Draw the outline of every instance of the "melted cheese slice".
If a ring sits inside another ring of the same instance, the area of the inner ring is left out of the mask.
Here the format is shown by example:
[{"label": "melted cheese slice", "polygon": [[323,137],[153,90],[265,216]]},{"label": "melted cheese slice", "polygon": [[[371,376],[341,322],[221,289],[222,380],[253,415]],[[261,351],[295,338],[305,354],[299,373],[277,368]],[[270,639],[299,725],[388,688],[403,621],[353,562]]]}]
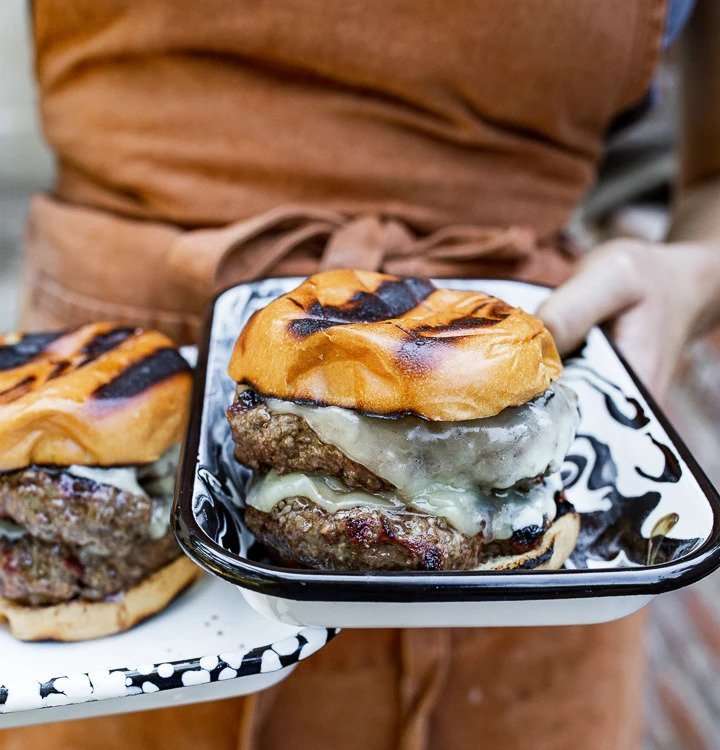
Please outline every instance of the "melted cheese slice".
[{"label": "melted cheese slice", "polygon": [[394,492],[371,493],[347,488],[342,482],[330,477],[297,473],[281,475],[272,471],[253,482],[246,499],[247,504],[268,514],[278,502],[293,497],[306,498],[331,514],[354,507],[370,507],[393,512],[411,512],[415,510],[444,518],[461,533],[472,536],[483,530],[487,540],[510,538],[515,531],[532,526],[542,527],[545,521],[554,519],[556,511],[554,492],[562,487],[559,474],[549,478],[526,493],[511,491],[498,495],[476,495],[472,504],[459,504],[453,494],[441,493],[427,495],[418,502],[407,503]]},{"label": "melted cheese slice", "polygon": [[23,527],[7,519],[0,519],[0,538],[9,540],[10,541],[16,541],[24,536],[27,532]]}]

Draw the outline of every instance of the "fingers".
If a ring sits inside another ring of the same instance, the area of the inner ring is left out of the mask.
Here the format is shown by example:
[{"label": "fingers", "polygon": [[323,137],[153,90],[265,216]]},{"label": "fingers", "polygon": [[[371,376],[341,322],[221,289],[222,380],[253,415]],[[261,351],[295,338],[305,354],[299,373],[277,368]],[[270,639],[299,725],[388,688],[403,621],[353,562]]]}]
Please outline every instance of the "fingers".
[{"label": "fingers", "polygon": [[658,401],[662,400],[667,390],[672,376],[674,364],[678,354],[667,332],[657,332],[660,315],[660,311],[657,306],[647,303],[643,303],[633,308],[619,318],[612,328],[612,336],[617,346],[638,376]]},{"label": "fingers", "polygon": [[570,352],[581,344],[592,326],[612,318],[624,310],[641,301],[643,297],[643,288],[638,257],[642,252],[643,244],[630,241],[611,242],[595,250],[581,266],[576,275],[552,293],[536,313],[544,321],[554,337],[561,355]]},{"label": "fingers", "polygon": [[649,295],[643,302],[635,306],[617,319],[612,328],[612,335],[618,347],[640,378],[658,400],[663,401],[669,388],[674,372],[687,339],[690,322],[688,317],[682,310],[671,312],[667,303],[667,297]]}]

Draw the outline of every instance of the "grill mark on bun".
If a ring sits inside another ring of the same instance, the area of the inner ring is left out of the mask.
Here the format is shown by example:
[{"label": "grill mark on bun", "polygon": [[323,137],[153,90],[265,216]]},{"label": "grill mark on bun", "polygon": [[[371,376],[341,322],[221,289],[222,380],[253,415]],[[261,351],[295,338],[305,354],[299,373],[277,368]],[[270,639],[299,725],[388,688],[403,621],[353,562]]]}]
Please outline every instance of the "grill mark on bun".
[{"label": "grill mark on bun", "polygon": [[290,332],[298,338],[305,338],[326,329],[334,326],[347,324],[347,322],[340,322],[336,320],[332,320],[320,318],[300,318],[290,322],[288,327]]},{"label": "grill mark on bun", "polygon": [[438,347],[447,343],[444,339],[419,336],[415,336],[409,331],[407,337],[401,341],[395,353],[395,361],[399,369],[410,375],[420,375],[428,372],[435,368],[439,357]]},{"label": "grill mark on bun", "polygon": [[416,335],[449,333],[454,334],[461,334],[464,329],[469,331],[479,328],[486,328],[496,325],[509,317],[513,308],[496,298],[492,298],[488,301],[485,301],[473,308],[470,313],[453,319],[445,323],[435,325],[431,324],[425,324],[413,329],[411,333]]},{"label": "grill mark on bun", "polygon": [[82,353],[86,357],[81,366],[89,363],[95,360],[104,354],[119,346],[129,338],[140,333],[139,329],[132,327],[118,327],[97,335],[88,342],[82,349]]},{"label": "grill mark on bun", "polygon": [[100,400],[127,398],[136,396],[155,385],[177,374],[191,372],[191,368],[177,350],[168,347],[158,349],[141,360],[134,363],[110,381],[94,391],[93,397]]},{"label": "grill mark on bun", "polygon": [[[288,325],[289,331],[298,338],[304,338],[320,331],[336,326],[354,323],[376,323],[402,316],[422,303],[435,289],[434,283],[426,279],[407,277],[390,281],[384,281],[372,292],[362,290],[355,293],[347,302],[340,306],[322,305],[317,299],[303,309],[306,316],[292,320]],[[302,306],[290,297],[296,306]]]},{"label": "grill mark on bun", "polygon": [[432,371],[442,353],[437,351],[437,346],[453,346],[466,334],[480,328],[489,328],[501,322],[510,316],[512,308],[500,300],[492,298],[474,307],[469,313],[442,323],[421,325],[413,328],[408,328],[394,324],[404,334],[395,355],[396,364],[406,373],[418,375]]},{"label": "grill mark on bun", "polygon": [[30,391],[31,391],[36,379],[34,375],[30,375],[8,389],[0,392],[0,404],[7,404],[21,397]]},{"label": "grill mark on bun", "polygon": [[48,376],[46,381],[49,381],[59,377],[67,372],[72,366],[72,364],[69,360],[65,359],[58,362]]},{"label": "grill mark on bun", "polygon": [[43,353],[51,343],[52,343],[67,333],[62,331],[59,332],[27,334],[23,336],[15,343],[0,346],[0,371],[14,369],[25,365]]},{"label": "grill mark on bun", "polygon": [[435,334],[442,333],[458,333],[464,330],[478,328],[485,328],[495,325],[509,315],[497,318],[479,317],[473,317],[469,316],[458,318],[441,325],[425,325],[415,329],[415,333],[420,334],[431,333]]}]

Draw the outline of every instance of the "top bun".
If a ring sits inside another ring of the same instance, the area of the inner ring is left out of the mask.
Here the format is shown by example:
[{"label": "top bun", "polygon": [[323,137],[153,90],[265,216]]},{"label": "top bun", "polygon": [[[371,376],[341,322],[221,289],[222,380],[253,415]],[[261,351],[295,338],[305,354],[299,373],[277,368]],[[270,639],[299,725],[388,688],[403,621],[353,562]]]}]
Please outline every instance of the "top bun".
[{"label": "top bun", "polygon": [[228,372],[236,382],[248,385],[265,396],[339,406],[377,415],[415,414],[431,420],[452,421],[490,417],[511,406],[520,405],[543,393],[563,369],[553,338],[539,319],[494,297],[479,292],[439,289],[428,279],[396,276],[366,271],[336,270],[316,274],[253,315],[236,342]]},{"label": "top bun", "polygon": [[0,471],[19,469],[35,464],[68,466],[73,464],[106,466],[152,462],[181,439],[186,422],[192,378],[190,368],[169,339],[161,333],[100,322],[64,332],[0,336]]}]

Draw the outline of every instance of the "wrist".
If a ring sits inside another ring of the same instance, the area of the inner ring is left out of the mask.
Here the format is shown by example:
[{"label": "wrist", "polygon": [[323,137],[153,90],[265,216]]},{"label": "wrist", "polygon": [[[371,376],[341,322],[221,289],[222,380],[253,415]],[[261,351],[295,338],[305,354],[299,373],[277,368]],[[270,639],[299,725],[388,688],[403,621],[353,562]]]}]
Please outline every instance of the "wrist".
[{"label": "wrist", "polygon": [[720,244],[714,243],[692,242],[694,243],[683,243],[676,248],[679,255],[678,261],[687,272],[687,287],[677,291],[685,296],[685,302],[689,307],[690,337],[701,336],[716,325],[720,324]]}]

